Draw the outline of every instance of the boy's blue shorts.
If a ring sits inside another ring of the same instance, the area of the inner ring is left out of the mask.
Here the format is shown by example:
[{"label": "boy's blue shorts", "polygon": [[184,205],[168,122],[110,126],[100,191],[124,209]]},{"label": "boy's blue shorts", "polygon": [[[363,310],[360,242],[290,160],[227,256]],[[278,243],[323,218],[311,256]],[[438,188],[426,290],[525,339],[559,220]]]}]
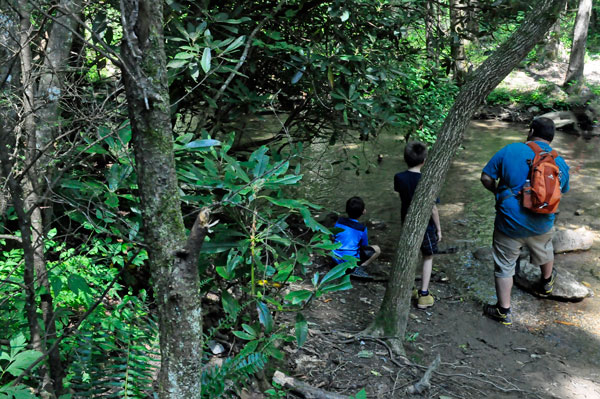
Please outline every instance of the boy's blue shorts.
[{"label": "boy's blue shorts", "polygon": [[435,226],[428,225],[424,237],[421,247],[421,252],[423,256],[430,256],[438,253],[438,246],[437,248],[438,241],[437,230]]}]

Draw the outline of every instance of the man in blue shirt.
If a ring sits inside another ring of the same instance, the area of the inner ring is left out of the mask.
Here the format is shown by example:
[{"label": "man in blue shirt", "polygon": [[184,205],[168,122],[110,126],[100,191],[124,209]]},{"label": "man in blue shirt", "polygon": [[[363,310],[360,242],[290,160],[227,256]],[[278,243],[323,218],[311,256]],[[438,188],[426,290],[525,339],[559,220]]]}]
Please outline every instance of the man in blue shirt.
[{"label": "man in blue shirt", "polygon": [[[506,325],[512,324],[510,307],[511,293],[516,264],[520,254],[520,248],[525,245],[530,249],[532,264],[540,266],[542,277],[538,294],[546,297],[552,292],[556,273],[553,269],[554,256],[552,244],[552,228],[554,224],[555,215],[533,213],[522,206],[520,192],[528,176],[530,167],[528,162],[534,158],[534,151],[524,143],[514,143],[506,146],[497,152],[483,169],[481,181],[485,188],[495,194],[496,202],[496,214],[493,238],[493,254],[495,269],[495,284],[498,301],[496,305],[484,305],[485,315]],[[543,151],[552,151],[550,144],[554,138],[555,126],[551,119],[541,117],[533,120],[527,139],[538,144]],[[569,168],[562,157],[558,157],[554,160],[558,166],[561,192],[566,193],[569,189]]]},{"label": "man in blue shirt", "polygon": [[335,236],[335,241],[341,243],[341,246],[333,251],[334,261],[339,264],[346,261],[341,257],[350,256],[357,258],[358,265],[350,275],[361,278],[372,278],[363,268],[367,266],[379,256],[380,250],[378,246],[369,246],[367,231],[367,227],[358,222],[358,218],[366,212],[364,201],[359,197],[352,197],[346,203],[346,210],[348,217],[340,217],[333,228],[342,229]]}]

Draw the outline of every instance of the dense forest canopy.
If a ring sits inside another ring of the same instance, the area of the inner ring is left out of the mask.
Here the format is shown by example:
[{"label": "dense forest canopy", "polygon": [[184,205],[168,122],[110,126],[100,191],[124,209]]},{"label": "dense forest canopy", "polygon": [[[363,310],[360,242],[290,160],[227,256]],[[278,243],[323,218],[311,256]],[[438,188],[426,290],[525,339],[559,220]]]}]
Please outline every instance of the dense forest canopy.
[{"label": "dense forest canopy", "polygon": [[[267,362],[284,358],[280,342],[294,342],[300,346],[308,339],[308,323],[302,312],[316,297],[353,287],[345,270],[356,265],[349,261],[322,275],[307,276],[307,266],[334,248],[329,229],[313,216],[320,206],[294,196],[294,187],[302,184],[303,149],[311,143],[368,143],[382,134],[433,143],[459,91],[473,78],[475,70],[519,27],[533,7],[529,1],[455,0],[423,1],[352,0],[342,1],[160,1],[2,0],[0,10],[0,79],[1,85],[0,190],[0,398],[67,397],[175,397],[171,377],[187,366],[165,356],[174,347],[197,357],[196,367],[220,346],[227,345],[228,355],[221,364],[194,369],[201,390],[192,397],[230,397],[254,376],[263,377]],[[570,52],[579,1],[569,1],[552,30],[523,60],[522,65],[553,61],[552,45]],[[184,340],[170,346],[164,341],[177,335],[177,320],[166,320],[177,313],[201,330],[194,343]],[[600,48],[600,6],[593,3],[586,32],[588,54]],[[524,101],[548,111],[567,104],[548,102],[548,92],[523,94]],[[311,289],[289,290],[288,284],[310,278]],[[488,101],[501,101],[512,93],[495,91]],[[595,94],[599,88],[583,86]]]}]

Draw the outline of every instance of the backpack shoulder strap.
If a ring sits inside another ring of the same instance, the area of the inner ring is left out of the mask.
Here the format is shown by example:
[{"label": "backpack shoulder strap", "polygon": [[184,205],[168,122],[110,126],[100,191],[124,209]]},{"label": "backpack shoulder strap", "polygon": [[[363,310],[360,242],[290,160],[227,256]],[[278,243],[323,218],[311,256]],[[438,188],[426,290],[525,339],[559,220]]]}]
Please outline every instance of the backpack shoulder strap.
[{"label": "backpack shoulder strap", "polygon": [[[532,141],[530,141],[525,144],[528,146],[534,151],[535,156],[541,155],[539,154],[543,152],[544,152],[541,147],[536,143]],[[558,153],[555,150],[551,149],[551,151],[545,153],[551,155],[554,160],[558,157]]]},{"label": "backpack shoulder strap", "polygon": [[536,156],[542,151],[541,147],[536,143],[532,141],[529,141],[525,144],[533,150]]}]

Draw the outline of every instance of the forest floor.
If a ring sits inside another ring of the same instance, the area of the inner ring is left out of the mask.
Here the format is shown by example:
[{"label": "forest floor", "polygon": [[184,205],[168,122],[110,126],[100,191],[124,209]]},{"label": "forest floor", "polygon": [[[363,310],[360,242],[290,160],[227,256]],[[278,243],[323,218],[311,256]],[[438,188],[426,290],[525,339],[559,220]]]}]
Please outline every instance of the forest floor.
[{"label": "forest floor", "polygon": [[[591,251],[557,255],[556,264],[563,268],[583,264],[591,265],[578,273],[577,279],[594,281],[597,295],[577,303],[561,302],[537,298],[518,289],[513,289],[513,326],[507,327],[482,316],[482,300],[471,294],[468,282],[457,280],[467,262],[471,262],[474,249],[465,238],[468,230],[477,227],[460,219],[452,210],[442,204],[440,211],[444,233],[444,246],[460,248],[456,253],[439,255],[434,259],[434,271],[430,289],[436,298],[435,306],[426,310],[419,310],[412,303],[405,342],[406,358],[395,357],[382,340],[354,337],[367,327],[378,310],[385,291],[385,281],[354,281],[352,290],[328,294],[316,299],[305,314],[309,323],[309,338],[302,348],[283,347],[288,352],[285,373],[322,390],[350,396],[364,388],[369,398],[390,398],[407,397],[445,399],[456,398],[523,398],[600,399],[600,310],[598,262],[600,258],[600,243],[597,239]],[[582,216],[578,209],[590,209],[584,198],[573,195],[561,207],[560,224],[569,227],[586,225],[596,233],[600,232],[600,222],[591,212]],[[559,80],[561,66],[527,72],[520,71],[512,75],[513,84],[529,86],[542,75],[546,81]],[[420,394],[411,394],[406,391],[423,377],[428,367],[439,354],[441,361],[430,377],[431,388]],[[394,243],[389,242],[374,272],[384,276],[392,260]],[[586,71],[600,83],[600,61],[591,67],[586,64]],[[595,179],[595,185],[589,193],[594,199],[600,187]],[[326,266],[316,266],[313,271],[326,272]],[[490,286],[493,280],[491,268],[488,264]],[[288,392],[289,398],[300,397]]]}]

